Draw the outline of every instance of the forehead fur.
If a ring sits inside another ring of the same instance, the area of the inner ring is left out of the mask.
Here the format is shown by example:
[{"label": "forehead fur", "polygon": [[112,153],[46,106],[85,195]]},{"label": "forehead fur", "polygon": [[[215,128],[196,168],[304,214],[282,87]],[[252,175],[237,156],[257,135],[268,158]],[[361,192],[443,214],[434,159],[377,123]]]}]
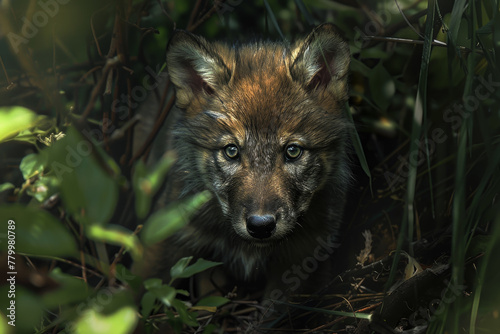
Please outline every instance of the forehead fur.
[{"label": "forehead fur", "polygon": [[[345,130],[346,125],[341,113],[346,94],[346,80],[342,71],[337,71],[335,66],[324,73],[320,72],[321,63],[329,50],[342,59],[343,45],[327,31],[319,34],[316,43],[309,41],[312,37],[291,46],[284,43],[275,43],[263,41],[234,46],[216,42],[211,43],[192,35],[181,35],[178,42],[174,42],[168,57],[172,79],[177,88],[178,105],[185,110],[185,123],[189,123],[189,129],[201,128],[197,137],[192,139],[197,145],[219,148],[228,137],[236,138],[239,144],[251,144],[250,141],[279,143],[280,140],[298,140],[305,139],[311,147],[325,147],[341,137]],[[194,77],[208,83],[208,90],[203,86],[182,76],[190,75],[179,59],[188,59],[200,77]],[[316,87],[309,85],[315,73],[319,73]],[[310,43],[312,49],[322,49],[314,52],[317,58],[308,57],[314,53],[305,43]],[[183,40],[196,40],[196,48],[191,41],[183,44]],[[192,55],[186,51],[194,48],[196,52]],[[338,45],[340,49],[334,51],[332,45]],[[203,139],[198,135],[203,132]]]},{"label": "forehead fur", "polygon": [[[342,138],[347,125],[340,112],[331,112],[332,106],[325,106],[309,96],[305,95],[301,88],[285,75],[280,78],[278,69],[275,76],[262,76],[252,73],[229,84],[227,88],[215,93],[212,99],[198,106],[203,112],[193,113],[194,117],[189,117],[184,120],[190,124],[184,128],[192,129],[197,135],[192,137],[196,144],[212,149],[216,149],[236,140],[237,145],[255,147],[265,145],[266,147],[260,149],[263,153],[268,151],[270,145],[278,148],[290,141],[298,141],[309,148],[325,148]],[[204,131],[194,131],[199,128]],[[264,80],[255,80],[260,78]]]},{"label": "forehead fur", "polygon": [[[199,110],[212,111],[212,117],[215,113],[219,116],[206,118],[207,122],[214,123],[221,130],[230,132],[244,141],[251,138],[259,140],[263,137],[280,137],[285,139],[292,136],[305,137],[315,146],[326,145],[324,139],[332,140],[336,139],[336,135],[345,125],[341,116],[339,101],[335,101],[325,90],[307,92],[302,85],[291,77],[289,70],[291,57],[289,49],[279,44],[262,42],[234,48],[226,61],[233,75],[228,84],[214,92],[214,96],[208,101],[195,107]],[[325,139],[325,132],[330,133]],[[319,139],[314,138],[315,133]]]}]

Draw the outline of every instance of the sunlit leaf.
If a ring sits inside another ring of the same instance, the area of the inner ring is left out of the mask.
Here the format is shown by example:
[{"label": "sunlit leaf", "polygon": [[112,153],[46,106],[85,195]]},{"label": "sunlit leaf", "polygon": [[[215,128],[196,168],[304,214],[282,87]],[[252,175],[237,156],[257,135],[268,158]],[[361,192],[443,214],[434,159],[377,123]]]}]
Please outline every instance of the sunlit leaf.
[{"label": "sunlit leaf", "polygon": [[155,287],[158,287],[162,285],[162,280],[158,278],[152,278],[145,280],[143,284],[145,285],[144,286],[147,290],[151,289]]},{"label": "sunlit leaf", "polygon": [[147,168],[143,161],[139,160],[136,164],[133,176],[133,184],[135,195],[136,213],[139,218],[145,218],[150,209],[153,197],[160,188],[169,169],[175,161],[175,156],[167,154],[161,158],[159,162],[151,169]]},{"label": "sunlit leaf", "polygon": [[0,192],[4,192],[3,191],[15,188],[15,187],[12,183],[8,182],[5,183],[1,184],[0,185]]},{"label": "sunlit leaf", "polygon": [[[9,334],[13,333],[13,330],[15,327],[8,324],[9,321],[13,321],[9,319],[1,312],[0,315],[0,332],[2,333]],[[2,309],[6,309],[6,306],[5,308]]]},{"label": "sunlit leaf", "polygon": [[37,116],[34,112],[24,107],[18,106],[14,106],[10,107],[0,107],[0,142],[11,139],[20,132],[24,130],[28,129],[32,127],[36,124]]},{"label": "sunlit leaf", "polygon": [[176,289],[168,285],[165,284],[160,286],[155,286],[148,289],[148,291],[152,294],[165,305],[169,307],[171,306],[174,299],[177,294]]},{"label": "sunlit leaf", "polygon": [[156,212],[147,220],[141,233],[141,237],[146,245],[150,245],[165,239],[186,225],[192,215],[204,204],[211,198],[210,192],[205,191],[171,204],[167,207]]},{"label": "sunlit leaf", "polygon": [[135,207],[136,213],[139,218],[144,218],[148,213],[150,209],[153,195],[151,195],[152,191],[148,181],[146,177],[147,173],[147,168],[145,164],[141,159],[135,165],[132,181],[135,197]]},{"label": "sunlit leaf", "polygon": [[172,279],[183,278],[187,278],[192,276],[200,272],[204,271],[208,269],[223,264],[220,262],[214,262],[202,259],[198,259],[195,263],[189,266],[186,266],[191,259],[192,258],[182,258],[171,270],[171,275]]},{"label": "sunlit leaf", "polygon": [[174,264],[170,270],[170,275],[172,279],[172,280],[178,278],[184,271],[192,259],[193,257],[191,256],[189,257],[184,257],[180,259]]},{"label": "sunlit leaf", "polygon": [[26,180],[36,174],[42,172],[46,163],[45,155],[33,154],[28,154],[22,159],[19,167],[22,173],[25,180]]},{"label": "sunlit leaf", "polygon": [[126,250],[131,252],[133,259],[139,260],[142,254],[142,247],[137,236],[132,232],[119,225],[109,225],[105,227],[98,225],[94,224],[89,226],[87,230],[87,236],[92,239],[102,241],[107,243],[124,247]]},{"label": "sunlit leaf", "polygon": [[136,312],[132,306],[124,306],[109,314],[100,313],[94,309],[90,309],[86,310],[76,323],[75,326],[75,333],[80,334],[86,334],[90,333],[97,334],[106,334],[110,333],[117,334],[122,334],[131,333],[134,331],[138,318]]},{"label": "sunlit leaf", "polygon": [[58,191],[59,181],[53,176],[42,176],[35,181],[27,190],[27,194],[28,194],[36,199],[40,202],[43,202],[53,195]]}]

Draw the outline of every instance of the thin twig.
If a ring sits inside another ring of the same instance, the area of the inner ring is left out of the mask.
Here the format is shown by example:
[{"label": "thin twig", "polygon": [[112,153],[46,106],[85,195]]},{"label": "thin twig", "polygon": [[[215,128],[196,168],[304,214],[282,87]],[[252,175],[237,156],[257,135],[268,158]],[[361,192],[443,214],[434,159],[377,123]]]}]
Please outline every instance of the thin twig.
[{"label": "thin twig", "polygon": [[[175,100],[175,96],[172,96],[163,110],[161,114],[155,124],[151,132],[146,140],[141,147],[132,158],[129,163],[130,166],[143,155],[148,149],[157,135],[166,118],[174,104]],[[167,93],[169,84],[168,82],[165,92]]]},{"label": "thin twig", "polygon": [[198,13],[200,5],[201,5],[201,0],[197,0],[197,1],[191,13],[188,23],[188,27],[192,26],[197,13]]},{"label": "thin twig", "polygon": [[5,75],[7,82],[9,85],[9,87],[12,82],[9,77],[4,64],[2,57],[0,55],[0,62],[2,66],[3,71]]},{"label": "thin twig", "polygon": [[89,101],[86,107],[79,120],[80,123],[83,123],[89,115],[93,108],[96,100],[101,91],[102,88],[107,79],[108,74],[110,70],[120,62],[116,57],[112,59],[108,59],[103,69],[101,78],[99,80],[92,91]]},{"label": "thin twig", "polygon": [[82,265],[82,277],[84,282],[87,283],[87,276],[86,272],[87,268],[86,267],[85,256],[83,251],[84,247],[84,237],[83,224],[80,224],[80,234],[79,238],[80,244],[80,261]]},{"label": "thin twig", "polygon": [[191,31],[193,31],[200,25],[213,15],[217,8],[215,3],[214,6],[201,18],[195,23],[187,26],[186,30]]}]

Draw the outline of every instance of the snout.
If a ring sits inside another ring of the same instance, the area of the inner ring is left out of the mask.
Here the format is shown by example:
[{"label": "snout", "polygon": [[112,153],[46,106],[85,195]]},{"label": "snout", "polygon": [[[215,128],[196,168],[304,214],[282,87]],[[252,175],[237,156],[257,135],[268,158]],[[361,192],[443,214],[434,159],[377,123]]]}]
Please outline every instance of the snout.
[{"label": "snout", "polygon": [[265,239],[271,237],[276,230],[276,217],[273,215],[251,215],[246,218],[246,227],[247,231],[253,238],[260,239]]}]

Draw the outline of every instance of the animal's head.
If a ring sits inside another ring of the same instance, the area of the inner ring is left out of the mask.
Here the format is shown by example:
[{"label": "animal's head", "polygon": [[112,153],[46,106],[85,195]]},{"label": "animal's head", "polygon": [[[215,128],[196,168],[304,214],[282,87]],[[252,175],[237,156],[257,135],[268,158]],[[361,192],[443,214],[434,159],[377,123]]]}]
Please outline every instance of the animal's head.
[{"label": "animal's head", "polygon": [[208,42],[202,38],[186,32],[177,32],[171,39],[167,52],[167,65],[170,78],[176,88],[177,105],[185,112],[177,132],[180,163],[186,173],[188,183],[194,187],[208,188],[216,195],[222,211],[238,235],[249,241],[264,245],[287,236],[300,224],[300,217],[306,214],[314,197],[321,189],[345,184],[346,172],[344,146],[347,126],[341,111],[347,97],[347,79],[350,56],[348,46],[334,31],[331,25],[325,24],[316,28],[310,35],[290,46],[279,43],[261,42],[234,47],[223,44]]}]

